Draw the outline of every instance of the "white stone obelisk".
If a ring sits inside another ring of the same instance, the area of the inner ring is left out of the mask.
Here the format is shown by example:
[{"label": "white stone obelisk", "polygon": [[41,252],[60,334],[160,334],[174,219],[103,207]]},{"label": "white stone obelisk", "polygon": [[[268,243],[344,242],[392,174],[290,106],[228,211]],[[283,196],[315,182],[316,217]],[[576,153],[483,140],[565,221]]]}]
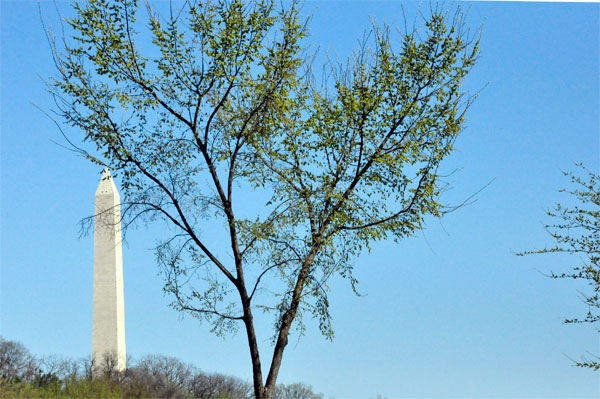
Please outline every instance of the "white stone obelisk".
[{"label": "white stone obelisk", "polygon": [[92,354],[96,367],[106,367],[106,362],[110,360],[114,369],[124,371],[126,366],[125,328],[124,321],[124,298],[121,229],[120,198],[109,169],[105,168],[95,194],[94,239],[94,271],[93,306]]}]

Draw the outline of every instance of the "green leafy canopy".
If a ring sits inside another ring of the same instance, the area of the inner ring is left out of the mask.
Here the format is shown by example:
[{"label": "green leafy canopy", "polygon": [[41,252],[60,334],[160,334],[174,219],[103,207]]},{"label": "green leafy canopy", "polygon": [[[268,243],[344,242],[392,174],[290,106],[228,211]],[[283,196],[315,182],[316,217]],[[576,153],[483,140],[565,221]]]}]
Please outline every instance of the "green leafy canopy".
[{"label": "green leafy canopy", "polygon": [[[181,293],[181,285],[175,282],[186,269],[216,262],[233,277],[236,269],[222,263],[199,242],[203,219],[222,216],[237,243],[241,262],[248,267],[272,268],[288,285],[278,305],[263,305],[263,309],[286,309],[305,258],[312,257],[303,289],[317,300],[309,306],[319,316],[323,333],[331,337],[325,283],[336,271],[351,279],[352,258],[375,239],[407,237],[422,226],[424,215],[441,216],[439,164],[451,151],[462,126],[465,107],[460,86],[477,57],[477,43],[466,39],[459,13],[450,16],[447,11],[432,10],[423,39],[416,30],[403,34],[401,48],[393,48],[389,27],[375,27],[347,64],[327,64],[329,79],[318,86],[304,42],[307,30],[295,3],[279,8],[272,1],[227,1],[188,3],[164,19],[146,3],[147,28],[153,47],[137,45],[143,39],[137,31],[138,1],[95,0],[74,5],[77,16],[67,21],[73,40],[60,51],[52,40],[59,75],[49,84],[63,120],[85,132],[84,141],[95,144],[98,155],[85,154],[91,161],[108,166],[122,176],[124,221],[166,219],[178,228],[177,234],[158,246],[159,259],[168,270],[167,291]],[[269,200],[254,219],[234,217],[234,181],[268,194]],[[202,315],[218,317],[216,307],[227,291],[215,276],[203,294],[192,287],[190,296],[178,297],[175,306],[184,309],[194,298],[213,311]],[[144,57],[141,47],[155,55]],[[235,312],[224,311],[223,315],[233,316]]]},{"label": "green leafy canopy", "polygon": [[[49,36],[59,74],[48,83],[63,121],[82,131],[85,149],[76,149],[93,162],[108,166],[121,176],[124,228],[136,222],[167,221],[167,236],[157,247],[157,255],[166,279],[165,290],[174,296],[173,307],[212,322],[215,333],[224,333],[244,322],[254,360],[252,312],[257,309],[274,313],[274,359],[267,384],[272,386],[293,320],[302,332],[301,315],[308,310],[317,318],[322,334],[332,339],[327,282],[337,273],[349,279],[354,290],[353,259],[374,241],[388,238],[403,239],[421,228],[426,215],[439,217],[447,210],[438,199],[445,186],[437,169],[450,153],[464,123],[464,114],[473,98],[465,98],[460,86],[478,58],[478,41],[465,30],[462,13],[432,6],[422,26],[392,35],[390,27],[375,25],[347,63],[326,62],[321,76],[313,72],[314,54],[307,49],[308,20],[301,18],[297,2],[221,0],[186,3],[161,15],[149,4],[141,11],[137,0],[92,0],[75,6],[76,16],[66,21],[69,39],[61,43]],[[222,228],[227,238],[227,251],[211,247],[203,234]],[[138,21],[139,14],[146,16],[144,24]],[[254,362],[256,376],[261,362]]]}]

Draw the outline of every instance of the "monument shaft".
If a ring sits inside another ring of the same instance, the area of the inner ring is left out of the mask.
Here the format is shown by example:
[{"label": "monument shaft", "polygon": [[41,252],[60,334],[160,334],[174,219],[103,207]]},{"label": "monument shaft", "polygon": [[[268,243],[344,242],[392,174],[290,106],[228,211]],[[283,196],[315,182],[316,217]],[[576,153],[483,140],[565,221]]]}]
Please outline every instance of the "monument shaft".
[{"label": "monument shaft", "polygon": [[110,172],[105,169],[95,194],[94,241],[94,269],[92,355],[96,366],[101,369],[108,366],[121,371],[125,370],[126,362],[124,311],[123,274],[121,231],[120,198]]}]

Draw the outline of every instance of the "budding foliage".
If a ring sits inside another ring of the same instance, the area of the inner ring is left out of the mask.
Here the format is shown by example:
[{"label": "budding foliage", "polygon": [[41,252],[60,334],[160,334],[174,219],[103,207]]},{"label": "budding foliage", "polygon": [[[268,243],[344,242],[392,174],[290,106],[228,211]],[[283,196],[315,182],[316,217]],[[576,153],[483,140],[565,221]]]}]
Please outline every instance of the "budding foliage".
[{"label": "budding foliage", "polygon": [[[165,290],[174,296],[173,307],[211,321],[216,334],[232,330],[241,319],[248,323],[248,307],[274,313],[275,339],[295,317],[311,311],[325,336],[333,338],[327,294],[329,278],[337,273],[349,279],[354,289],[353,259],[373,242],[386,238],[403,239],[421,228],[426,215],[440,217],[446,209],[438,200],[444,187],[438,171],[441,163],[451,152],[464,123],[464,113],[470,102],[460,88],[478,56],[477,42],[464,30],[463,15],[433,8],[421,27],[394,34],[389,27],[376,25],[346,63],[327,63],[317,77],[307,43],[307,21],[300,16],[296,2],[222,0],[190,2],[160,14],[148,4],[141,8],[138,0],[92,0],[75,5],[75,16],[66,22],[67,41],[57,41],[50,37],[58,73],[49,83],[60,117],[83,132],[84,155],[93,162],[110,167],[122,179],[124,227],[136,222],[167,221],[166,236],[156,249],[166,280]],[[225,249],[211,247],[204,238],[218,229],[228,237]]]}]

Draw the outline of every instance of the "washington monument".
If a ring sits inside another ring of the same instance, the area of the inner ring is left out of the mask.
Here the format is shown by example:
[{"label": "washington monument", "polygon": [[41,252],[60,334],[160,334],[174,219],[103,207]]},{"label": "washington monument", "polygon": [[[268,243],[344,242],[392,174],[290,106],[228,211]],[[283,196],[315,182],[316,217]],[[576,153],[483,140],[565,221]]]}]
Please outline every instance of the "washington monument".
[{"label": "washington monument", "polygon": [[123,274],[121,231],[120,198],[110,172],[105,168],[95,194],[94,233],[94,263],[93,308],[92,355],[96,365],[106,367],[108,361],[114,369],[124,371],[126,366],[124,311]]}]

